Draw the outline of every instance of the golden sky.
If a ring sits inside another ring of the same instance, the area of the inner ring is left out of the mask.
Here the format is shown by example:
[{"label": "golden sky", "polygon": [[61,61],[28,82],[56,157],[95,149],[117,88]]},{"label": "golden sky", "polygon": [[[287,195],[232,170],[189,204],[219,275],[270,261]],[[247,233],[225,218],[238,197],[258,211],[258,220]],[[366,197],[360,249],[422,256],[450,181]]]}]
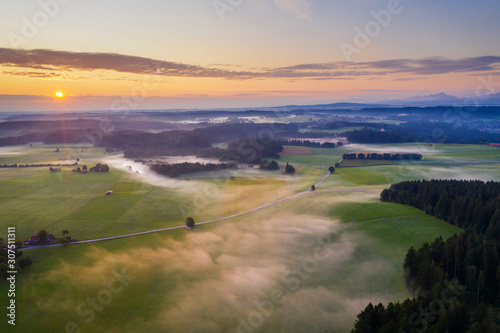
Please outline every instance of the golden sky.
[{"label": "golden sky", "polygon": [[[35,110],[69,110],[146,109],[271,106],[290,104],[328,103],[338,101],[375,101],[444,92],[461,97],[475,95],[479,86],[482,94],[500,92],[500,46],[498,42],[500,2],[483,0],[469,3],[453,1],[340,1],[303,0],[205,1],[200,0],[100,1],[52,0],[36,1],[26,0],[3,4],[0,43],[0,111]],[[57,100],[53,97],[56,91],[64,92],[65,98]]]}]

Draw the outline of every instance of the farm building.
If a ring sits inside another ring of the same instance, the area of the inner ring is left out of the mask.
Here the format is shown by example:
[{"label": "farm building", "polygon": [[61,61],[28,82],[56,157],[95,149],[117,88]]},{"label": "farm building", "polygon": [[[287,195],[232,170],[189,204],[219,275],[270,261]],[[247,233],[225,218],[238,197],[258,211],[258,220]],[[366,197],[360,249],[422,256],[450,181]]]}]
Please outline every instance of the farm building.
[{"label": "farm building", "polygon": [[500,143],[490,143],[489,146],[500,147]]},{"label": "farm building", "polygon": [[105,192],[105,195],[113,195],[114,194],[112,190],[108,190],[110,191]]},{"label": "farm building", "polygon": [[[33,235],[35,236],[32,236],[27,240],[23,243],[26,245],[36,244],[40,242],[39,237],[38,235]],[[55,239],[53,235],[52,234],[48,234],[46,240],[47,243],[51,242]]]}]

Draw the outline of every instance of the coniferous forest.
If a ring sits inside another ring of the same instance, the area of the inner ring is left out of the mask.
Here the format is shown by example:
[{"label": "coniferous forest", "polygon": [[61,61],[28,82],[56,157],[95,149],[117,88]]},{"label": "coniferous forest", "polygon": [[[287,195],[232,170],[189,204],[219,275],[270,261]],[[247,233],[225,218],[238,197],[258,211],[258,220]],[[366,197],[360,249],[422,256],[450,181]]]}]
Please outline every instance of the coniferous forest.
[{"label": "coniferous forest", "polygon": [[494,182],[447,180],[433,180],[429,181],[408,181],[393,185],[381,193],[381,201],[405,204],[418,208],[447,222],[465,229],[464,233],[454,235],[445,240],[440,237],[430,244],[425,242],[420,249],[409,248],[404,261],[404,273],[408,288],[416,297],[402,302],[389,303],[386,307],[381,304],[375,306],[370,303],[358,316],[353,332],[499,332],[498,317],[500,302],[500,252],[498,246],[500,227],[500,183]]}]

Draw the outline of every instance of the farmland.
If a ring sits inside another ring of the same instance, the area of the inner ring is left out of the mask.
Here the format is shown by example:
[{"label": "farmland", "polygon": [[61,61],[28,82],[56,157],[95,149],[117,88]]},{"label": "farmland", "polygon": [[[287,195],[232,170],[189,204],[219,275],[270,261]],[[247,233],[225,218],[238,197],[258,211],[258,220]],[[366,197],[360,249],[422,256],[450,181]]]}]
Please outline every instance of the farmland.
[{"label": "farmland", "polygon": [[[63,331],[70,321],[86,332],[113,332],[117,326],[129,332],[198,331],[235,331],[256,309],[255,302],[265,302],[277,287],[287,297],[260,326],[259,330],[300,332],[307,329],[324,330],[333,324],[341,332],[349,332],[357,313],[369,302],[386,302],[409,297],[402,278],[402,262],[408,246],[418,246],[440,235],[446,237],[460,230],[414,208],[378,201],[380,191],[394,182],[404,179],[421,179],[450,174],[499,180],[500,150],[474,146],[462,158],[456,154],[457,146],[440,145],[424,153],[424,160],[409,164],[397,161],[390,165],[347,167],[339,168],[313,193],[290,197],[307,189],[325,176],[327,167],[336,163],[344,152],[354,151],[359,148],[310,149],[312,155],[288,155],[277,160],[282,169],[287,162],[294,164],[297,172],[294,176],[254,169],[171,180],[112,166],[109,173],[77,174],[67,167],[58,173],[51,173],[48,168],[0,169],[0,183],[2,187],[0,228],[4,229],[15,221],[19,238],[24,239],[44,228],[58,237],[65,228],[77,239],[89,239],[181,225],[185,216],[193,216],[197,223],[249,210],[283,198],[290,199],[256,211],[212,224],[200,225],[190,232],[183,229],[94,243],[27,250],[35,263],[18,275],[19,330],[28,331],[35,320],[40,331]],[[121,292],[113,293],[111,300],[91,317],[87,297],[97,297],[116,275],[123,273],[131,277]],[[319,239],[334,250],[306,274],[290,275],[289,271],[311,259]],[[95,151],[81,163],[91,164],[111,160],[102,152]],[[37,146],[36,151],[47,161],[53,161],[52,147]],[[423,149],[420,144],[394,146],[386,149]],[[8,164],[16,160],[16,155],[3,154],[0,158]],[[23,153],[24,161],[40,162],[32,154]],[[0,294],[6,295],[6,284],[0,284]],[[103,196],[106,190],[114,190],[114,196]]]}]

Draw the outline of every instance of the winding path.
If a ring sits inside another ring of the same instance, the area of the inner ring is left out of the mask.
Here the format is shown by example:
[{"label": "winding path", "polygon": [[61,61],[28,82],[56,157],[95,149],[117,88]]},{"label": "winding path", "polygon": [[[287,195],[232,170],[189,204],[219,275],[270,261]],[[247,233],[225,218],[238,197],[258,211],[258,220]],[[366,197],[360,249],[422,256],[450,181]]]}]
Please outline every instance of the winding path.
[{"label": "winding path", "polygon": [[[342,190],[331,190],[315,191],[307,190],[290,196],[243,212],[228,216],[212,220],[196,223],[196,225],[200,225],[218,222],[236,217],[250,213],[282,202],[305,194],[332,192],[365,192],[365,190],[359,189],[347,189]],[[59,247],[57,246],[80,244],[90,243],[109,240],[117,239],[135,236],[148,234],[171,230],[180,229],[186,228],[183,224],[182,226],[178,226],[165,228],[146,231],[114,236],[93,239],[77,241],[66,244],[56,244],[41,246],[33,246],[17,249],[21,251],[40,248]],[[330,176],[330,171],[326,176],[315,185],[317,187],[323,182]]]}]

